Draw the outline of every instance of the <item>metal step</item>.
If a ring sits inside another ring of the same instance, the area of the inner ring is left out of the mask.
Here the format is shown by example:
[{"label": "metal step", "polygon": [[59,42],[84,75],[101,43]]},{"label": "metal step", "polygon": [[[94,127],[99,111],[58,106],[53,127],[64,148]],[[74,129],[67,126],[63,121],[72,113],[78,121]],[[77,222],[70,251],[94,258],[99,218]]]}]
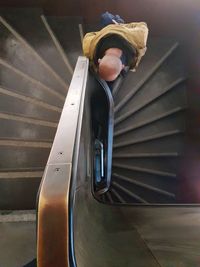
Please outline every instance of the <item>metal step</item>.
[{"label": "metal step", "polygon": [[1,49],[0,58],[16,68],[20,70],[31,77],[39,81],[45,85],[53,89],[66,95],[68,87],[56,76],[54,71],[50,67],[41,57],[21,35],[1,16],[0,19],[1,45]]},{"label": "metal step", "polygon": [[55,35],[62,47],[66,56],[66,60],[68,60],[71,66],[72,71],[73,70],[75,66],[78,56],[82,55],[81,34],[79,25],[82,25],[82,18],[78,17],[70,17],[72,18],[66,17],[46,17],[46,19],[49,25],[55,34]]},{"label": "metal step", "polygon": [[39,81],[38,80],[33,78],[16,68],[9,64],[5,61],[1,59],[0,60],[0,66],[1,72],[0,81],[0,85],[6,88],[9,88],[10,91],[13,91],[18,93],[44,102],[62,108],[64,103],[65,97],[64,95],[43,84]]},{"label": "metal step", "polygon": [[21,267],[36,257],[36,224],[35,226],[36,218],[35,211],[31,210],[21,210],[19,211],[10,211],[6,212],[4,211],[0,211],[0,259],[0,263],[2,267],[6,266],[7,267],[17,267],[17,266]]},{"label": "metal step", "polygon": [[16,171],[0,172],[0,185],[1,189],[0,202],[0,209],[9,210],[11,209],[16,210],[20,210],[21,207],[28,209],[35,207],[36,207],[36,197],[43,173],[43,171],[35,171],[32,169],[24,171],[18,169],[18,171]]},{"label": "metal step", "polygon": [[[80,33],[78,23],[81,19],[73,18],[48,18],[50,22],[43,16],[40,9],[24,8],[2,8],[0,12],[1,51],[0,56],[0,67],[1,71],[0,84],[0,121],[1,125],[0,140],[0,155],[1,159],[0,168],[0,209],[30,209],[35,207],[37,192],[51,148],[73,71],[73,65],[75,64],[76,58],[81,52]],[[70,54],[69,60],[65,49]],[[77,40],[79,44],[74,44]]]},{"label": "metal step", "polygon": [[122,84],[120,88],[114,96],[115,104],[115,122],[113,146],[113,157],[112,184],[110,189],[105,196],[105,202],[115,204],[140,204],[144,205],[153,204],[171,204],[177,202],[178,188],[178,175],[182,152],[184,148],[184,142],[187,104],[186,89],[186,74],[183,63],[183,53],[177,42],[163,39],[154,38],[149,40],[147,53],[135,73],[130,72]]},{"label": "metal step", "polygon": [[58,124],[54,122],[44,121],[45,120],[32,119],[29,117],[22,116],[5,113],[0,113],[0,125],[1,123],[0,139],[4,139],[7,138],[12,139],[33,140],[37,141],[38,140],[53,140],[56,131],[57,125]]},{"label": "metal step", "polygon": [[7,23],[9,23],[29,44],[38,54],[53,70],[51,76],[60,81],[65,87],[65,83],[68,87],[71,79],[71,75],[68,70],[62,57],[62,56],[57,49],[55,45],[51,35],[49,34],[48,30],[41,17],[43,13],[38,10],[24,8],[16,9],[0,9],[0,13]]},{"label": "metal step", "polygon": [[38,100],[17,93],[12,91],[12,92],[8,89],[0,86],[0,96],[1,100],[0,107],[0,112],[2,113],[6,113],[20,116],[24,116],[24,115],[31,118],[39,119],[48,121],[49,120],[53,122],[57,122],[59,120],[61,113],[62,109],[53,105],[48,104]]}]

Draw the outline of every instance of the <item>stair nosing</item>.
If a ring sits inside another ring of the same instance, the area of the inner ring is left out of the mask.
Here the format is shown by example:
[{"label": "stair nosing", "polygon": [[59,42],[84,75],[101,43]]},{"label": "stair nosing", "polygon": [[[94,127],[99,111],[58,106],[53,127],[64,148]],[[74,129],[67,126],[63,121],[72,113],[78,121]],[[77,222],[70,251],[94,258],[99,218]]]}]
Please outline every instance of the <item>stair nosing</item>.
[{"label": "stair nosing", "polygon": [[6,19],[1,15],[0,16],[0,22],[16,37],[25,47],[29,49],[40,62],[54,77],[65,89],[64,91],[63,89],[63,93],[65,93],[68,91],[68,87],[69,87],[65,82],[53,69],[38,53],[30,44],[31,43],[28,43],[26,39],[17,32],[13,26],[8,23]]},{"label": "stair nosing", "polygon": [[148,142],[153,140],[160,139],[174,135],[181,134],[185,133],[184,132],[184,130],[176,129],[177,130],[172,130],[167,132],[156,134],[149,136],[148,136],[144,138],[138,138],[134,140],[122,142],[118,143],[114,145],[113,146],[114,149],[117,148],[123,147],[131,145],[140,144],[138,143]]},{"label": "stair nosing", "polygon": [[178,46],[178,42],[176,42],[176,43],[172,45],[170,49],[166,52],[162,58],[158,60],[158,61],[154,66],[148,73],[144,79],[139,82],[138,83],[135,87],[136,89],[137,90],[133,91],[126,95],[126,98],[122,99],[124,100],[118,104],[115,109],[115,112],[117,112],[123,108],[123,107],[139,90],[149,79],[155,72],[166,60],[176,49]]},{"label": "stair nosing", "polygon": [[17,93],[15,90],[9,90],[9,89],[4,87],[0,85],[0,93],[4,94],[5,95],[19,99],[26,102],[27,103],[31,103],[31,104],[39,106],[45,109],[60,113],[62,112],[62,108],[60,108],[56,106],[49,104],[35,98],[26,96],[22,94]]},{"label": "stair nosing", "polygon": [[180,154],[176,152],[172,153],[174,152],[170,153],[138,153],[130,154],[132,153],[117,154],[113,154],[113,158],[155,158],[162,157],[160,158],[165,157],[179,157],[180,155]]},{"label": "stair nosing", "polygon": [[53,140],[49,141],[51,140],[30,140],[9,138],[0,138],[0,147],[4,146],[11,147],[16,147],[16,146],[21,148],[21,147],[38,148],[50,149],[52,146]]},{"label": "stair nosing", "polygon": [[116,182],[112,182],[112,184],[116,187],[120,189],[126,193],[130,196],[131,196],[139,201],[144,204],[149,204],[148,202],[139,196],[127,189],[120,185]]},{"label": "stair nosing", "polygon": [[5,212],[7,211],[0,210],[0,223],[8,223],[25,222],[36,222],[36,212],[32,210],[13,211]]},{"label": "stair nosing", "polygon": [[114,202],[112,198],[111,193],[108,191],[106,194],[110,203],[113,204]]},{"label": "stair nosing", "polygon": [[48,22],[48,21],[44,15],[41,15],[41,19],[44,25],[52,40],[57,50],[61,56],[61,57],[65,64],[68,70],[72,77],[73,73],[73,69],[67,56],[62,46],[58,40],[51,27],[49,23]]},{"label": "stair nosing", "polygon": [[53,95],[64,102],[66,97],[62,94],[54,90],[54,89],[47,86],[40,81],[33,78],[27,74],[18,69],[11,65],[6,61],[1,58],[0,59],[0,64],[7,68],[11,69],[12,71],[16,73],[20,76],[24,77],[26,79],[35,84],[37,84],[47,92],[52,95]]},{"label": "stair nosing", "polygon": [[187,79],[184,77],[180,78],[179,78],[173,82],[169,85],[165,87],[163,91],[151,99],[142,104],[137,106],[132,110],[128,111],[124,114],[118,117],[115,121],[115,126],[122,122],[123,121],[127,119],[131,116],[132,116],[136,113],[140,111],[141,109],[145,108],[153,102],[162,97],[169,92],[179,85],[181,83],[185,81]]},{"label": "stair nosing", "polygon": [[119,196],[121,195],[116,191],[116,188],[115,190],[112,186],[111,191],[115,196],[115,197],[119,199],[119,201],[123,204],[127,203],[126,202],[123,198],[123,197]]},{"label": "stair nosing", "polygon": [[163,171],[156,170],[152,169],[146,168],[135,166],[131,166],[124,164],[119,164],[115,163],[114,162],[113,167],[118,168],[126,169],[129,170],[139,172],[150,174],[152,174],[165,177],[174,178],[174,179],[178,176],[174,173],[171,173]]},{"label": "stair nosing", "polygon": [[135,124],[134,125],[134,126],[127,127],[121,130],[119,130],[114,133],[114,137],[116,137],[127,133],[135,130],[139,128],[145,127],[145,126],[156,122],[162,119],[164,119],[175,114],[185,110],[187,108],[185,107],[176,107],[178,108],[171,109],[171,110],[161,114],[162,115],[155,116],[152,118],[144,120],[142,122]]},{"label": "stair nosing", "polygon": [[16,179],[24,179],[41,178],[43,175],[44,171],[28,171],[30,172],[25,171],[17,172],[18,171],[6,172],[2,172],[0,169],[0,180],[13,179],[13,180]]},{"label": "stair nosing", "polygon": [[31,117],[25,116],[21,116],[17,114],[12,113],[0,112],[0,119],[4,119],[17,121],[25,123],[39,125],[44,127],[48,127],[57,128],[58,124],[57,122],[42,120]]},{"label": "stair nosing", "polygon": [[127,177],[123,175],[120,175],[116,173],[113,173],[112,175],[117,178],[127,182],[131,183],[135,185],[155,192],[166,196],[175,198],[175,194],[173,193],[171,193],[165,190],[155,187],[151,185],[146,184],[142,182],[140,182],[134,179]]}]

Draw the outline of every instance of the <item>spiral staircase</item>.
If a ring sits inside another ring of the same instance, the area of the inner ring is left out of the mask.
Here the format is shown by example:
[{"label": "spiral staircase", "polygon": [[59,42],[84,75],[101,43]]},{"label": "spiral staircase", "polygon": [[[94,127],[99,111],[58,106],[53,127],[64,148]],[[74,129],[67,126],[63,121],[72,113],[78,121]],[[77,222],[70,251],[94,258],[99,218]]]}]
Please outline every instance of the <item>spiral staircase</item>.
[{"label": "spiral staircase", "polygon": [[[35,215],[34,210],[39,186],[52,144],[77,59],[81,53],[81,40],[83,33],[82,19],[78,17],[47,17],[42,14],[42,9],[0,9],[0,39],[0,67],[1,71],[0,80],[0,118],[1,122],[0,141],[0,154],[1,158],[0,169],[0,205],[2,222],[35,223]],[[111,186],[108,192],[101,196],[101,202],[120,205],[143,204],[173,204],[179,202],[179,187],[178,182],[179,166],[184,148],[185,128],[186,124],[185,115],[187,104],[186,80],[187,76],[182,48],[176,41],[162,38],[154,38],[150,35],[147,52],[136,72],[129,72],[121,86],[113,91],[115,117],[112,173]],[[89,29],[86,25],[85,32]],[[20,261],[25,263],[25,258]]]},{"label": "spiral staircase", "polygon": [[5,9],[1,11],[1,56],[0,60],[1,68],[1,101],[0,108],[1,130],[1,139],[0,143],[1,147],[0,182],[0,209],[31,209],[35,207],[36,195],[52,144],[62,109],[65,100],[75,64],[76,58],[81,50],[81,46],[79,30],[80,18],[74,18],[69,26],[69,18],[47,18],[43,16],[41,10],[35,9]]},{"label": "spiral staircase", "polygon": [[81,53],[81,39],[80,32],[82,20],[78,18],[56,17],[45,17],[41,9],[30,8],[0,8],[0,35],[1,43],[0,68],[1,72],[0,79],[0,119],[1,123],[0,140],[0,154],[1,158],[0,169],[0,233],[1,245],[0,266],[14,267],[23,265],[34,258],[36,253],[35,242],[35,231],[36,217],[35,210],[37,193],[50,151],[69,86],[77,58]]},{"label": "spiral staircase", "polygon": [[173,41],[158,39],[150,39],[148,43],[148,51],[136,73],[130,73],[118,91],[114,91],[115,114],[114,143],[113,148],[112,185],[109,191],[105,196],[105,201],[110,203],[137,204],[135,203],[146,204],[158,203],[160,204],[175,203],[179,202],[178,170],[180,166],[180,160],[184,147],[184,136],[186,120],[185,112],[187,107],[186,84],[186,73],[184,66],[183,53],[179,44]]}]

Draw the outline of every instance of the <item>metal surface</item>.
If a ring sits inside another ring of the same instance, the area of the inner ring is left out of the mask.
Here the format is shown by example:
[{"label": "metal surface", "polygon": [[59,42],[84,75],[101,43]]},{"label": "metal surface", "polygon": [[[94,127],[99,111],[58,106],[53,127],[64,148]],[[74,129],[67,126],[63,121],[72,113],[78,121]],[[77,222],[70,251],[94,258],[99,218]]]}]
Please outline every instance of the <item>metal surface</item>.
[{"label": "metal surface", "polygon": [[79,26],[82,22],[82,18],[80,17],[75,17],[71,18],[67,17],[56,17],[50,16],[52,17],[46,17],[48,23],[62,47],[63,48],[65,53],[68,60],[74,69],[78,56],[82,55],[82,47],[81,43],[79,30]]},{"label": "metal surface", "polygon": [[131,266],[140,267],[146,267],[148,263],[148,267],[158,267],[160,266],[143,240],[138,233],[134,226],[127,225],[127,222],[118,207],[107,206],[99,203],[93,198],[90,192],[90,183],[85,183],[85,186],[83,186],[76,191],[75,205],[74,210],[74,240],[75,252],[77,267],[102,267],[100,266],[109,267],[133,267]]},{"label": "metal surface", "polygon": [[199,231],[200,233],[200,207],[189,206],[181,207],[162,207],[153,208],[123,209],[122,213],[126,222],[137,229],[139,233],[162,267],[176,266],[191,267],[198,267],[200,259],[200,250],[199,246],[200,238]]},{"label": "metal surface", "polygon": [[[72,202],[71,203],[72,224],[74,251],[74,257],[76,265],[72,264],[71,266],[84,267],[96,267],[100,266],[109,267],[127,266],[144,267],[148,266],[165,267],[172,266],[199,267],[199,224],[200,220],[199,211],[199,207],[177,207],[173,206],[169,207],[152,207],[116,206],[103,204],[94,199],[91,193],[91,188],[92,172],[88,172],[87,167],[89,162],[89,169],[92,169],[91,160],[92,155],[90,143],[91,145],[92,134],[89,129],[91,128],[91,116],[87,102],[86,103],[83,117],[84,123],[82,126],[80,146],[78,156],[77,170],[74,175],[73,185],[70,192]],[[117,196],[120,202],[127,202],[112,188],[114,194],[103,196],[111,203],[116,201]],[[134,194],[130,189],[130,194]],[[158,193],[168,193],[163,191]],[[87,144],[85,141],[87,137]]]},{"label": "metal surface", "polygon": [[[74,147],[72,164],[66,169],[61,160],[51,155],[51,164],[46,170],[49,175],[49,184],[44,192],[52,201],[51,207],[44,199],[40,199],[44,206],[39,207],[48,212],[39,214],[38,225],[40,229],[37,234],[47,238],[41,241],[41,251],[37,251],[40,258],[42,252],[45,258],[52,250],[52,246],[56,247],[50,257],[46,259],[46,265],[42,265],[42,262],[38,261],[41,266],[100,267],[100,266],[109,267],[133,266],[138,267],[164,267],[173,266],[198,267],[199,255],[198,249],[199,237],[193,238],[199,231],[199,207],[143,207],[106,205],[96,200],[92,194],[92,182],[93,178],[92,163],[92,142],[93,134],[91,130],[91,111],[89,103],[89,93],[87,92],[84,101],[81,105],[79,121],[73,129],[77,126],[77,131],[71,131],[77,139],[72,141]],[[120,202],[124,204],[128,202],[127,195],[134,199],[134,203],[147,203],[147,196],[153,201],[157,200],[161,202],[163,196],[163,203],[168,197],[168,203],[173,203],[173,193],[165,189],[175,189],[173,182],[175,177],[160,170],[170,167],[176,168],[176,163],[171,158],[166,161],[167,157],[179,158],[173,142],[177,142],[173,135],[173,139],[167,139],[165,144],[169,149],[174,148],[174,153],[163,151],[159,145],[159,152],[155,152],[155,143],[151,140],[152,151],[148,152],[148,145],[144,153],[140,148],[137,152],[140,158],[131,159],[125,156],[126,162],[130,161],[129,166],[126,170],[130,175],[130,180],[126,177],[124,181],[151,191],[151,195],[140,196],[131,188],[118,183],[116,179],[110,192],[102,197],[102,201],[113,203]],[[154,172],[150,169],[137,167],[134,171],[139,172],[138,181],[133,179],[133,172],[132,161],[151,167],[156,163],[154,159],[159,163],[160,171]],[[57,202],[57,192],[61,192],[65,206]],[[142,177],[155,184],[149,185],[142,183]],[[57,144],[60,149],[60,143],[66,136],[62,133]],[[70,191],[68,191],[67,177],[71,176]],[[163,179],[156,179],[156,175],[166,175]],[[86,86],[95,88],[93,83]],[[148,176],[140,175],[144,171]],[[58,250],[59,244],[64,245]],[[72,167],[72,173],[70,173],[69,167]],[[39,218],[43,218],[43,225]],[[127,150],[130,154],[130,145]],[[193,222],[189,221],[192,215]],[[71,115],[68,119],[70,125]],[[67,140],[65,147],[69,146]],[[70,147],[68,151],[72,154]],[[56,148],[56,152],[61,150]],[[170,184],[167,179],[171,179]],[[152,190],[156,195],[152,195]],[[121,195],[123,190],[125,194]],[[48,176],[45,175],[47,181]]]},{"label": "metal surface", "polygon": [[5,211],[0,211],[0,266],[5,267],[20,267],[24,266],[27,262],[31,261],[36,255],[36,249],[35,226],[35,222],[36,220],[35,211],[30,210],[26,211],[20,211],[10,212],[5,213]]},{"label": "metal surface", "polygon": [[0,182],[1,191],[0,198],[0,209],[8,210],[13,209],[19,210],[22,206],[25,209],[30,209],[35,206],[35,197],[37,194],[38,188],[40,184],[43,173],[43,171],[38,172],[34,171],[30,172],[24,172],[22,171],[17,173],[13,171],[12,173],[4,173],[4,177],[3,178],[3,173],[1,173]]},{"label": "metal surface", "polygon": [[[56,123],[52,123],[52,124],[45,121],[30,119],[26,117],[15,116],[13,115],[0,113],[0,123],[1,125],[0,138],[7,138],[11,139],[14,138],[26,140],[41,140],[39,139],[45,140],[46,138],[49,140],[53,140],[56,130]],[[12,130],[15,129],[15,131]]]},{"label": "metal surface", "polygon": [[[42,13],[40,9],[32,9],[28,8],[18,9],[13,9],[5,8],[0,10],[0,26],[1,38],[0,69],[1,73],[0,78],[0,120],[1,124],[0,141],[0,154],[1,158],[0,169],[0,208],[5,209],[18,209],[35,208],[37,190],[46,164],[53,141],[67,91],[71,75],[67,67],[64,54],[61,50],[61,45],[50,27],[45,20],[40,17]],[[59,28],[60,26],[53,25]]]},{"label": "metal surface", "polygon": [[[48,64],[43,60],[41,58],[35,51],[6,21],[0,16],[1,46],[1,52],[0,57],[5,60],[9,63],[27,74],[33,78],[38,80],[43,83],[47,86],[54,88],[54,90],[59,91],[64,94],[66,94],[67,88],[66,86],[62,84],[53,77],[52,73],[49,69]],[[16,58],[16,54],[18,55]]]},{"label": "metal surface", "polygon": [[0,80],[1,86],[2,86],[10,90],[23,95],[25,96],[32,97],[36,99],[52,105],[56,105],[58,107],[62,108],[65,98],[65,96],[64,96],[58,92],[46,86],[36,79],[34,79],[29,76],[23,72],[9,64],[5,61],[1,59],[0,60],[0,65],[1,71]]},{"label": "metal surface", "polygon": [[55,35],[47,21],[46,17],[43,15],[42,14],[41,18],[44,24],[52,39],[63,60],[64,61],[70,75],[70,79],[71,81],[71,77],[73,73],[73,70],[71,65],[61,45],[57,39]]},{"label": "metal surface", "polygon": [[[96,201],[92,194],[92,181],[93,177],[92,166],[92,143],[90,97],[89,91],[84,97],[84,90],[80,102],[81,94],[78,94],[79,88],[81,93],[81,78],[86,82],[86,77],[82,71],[82,76],[76,75],[79,70],[78,66],[82,59],[79,59],[69,91],[53,146],[43,179],[41,186],[38,208],[38,251],[37,253],[38,267],[49,266],[79,266],[83,267],[110,266],[136,266],[145,267],[147,262],[149,267],[159,267],[159,264],[134,227],[128,229],[125,221],[118,207],[107,206]],[[71,103],[76,103],[76,106],[71,115]],[[73,128],[70,123],[72,115],[74,116]],[[88,67],[85,60],[85,72]],[[92,82],[93,91],[96,89]],[[75,81],[80,82],[79,86]],[[70,130],[71,138],[68,133]]]},{"label": "metal surface", "polygon": [[[113,140],[114,119],[114,105],[113,98],[111,92],[111,90],[106,82],[98,77],[99,76],[94,73],[92,73],[95,78],[101,86],[100,90],[104,92],[105,98],[107,100],[103,100],[102,103],[101,103],[97,96],[96,100],[95,98],[94,104],[97,108],[96,112],[99,113],[98,109],[100,108],[103,109],[101,110],[106,109],[106,115],[103,116],[106,118],[102,118],[100,119],[104,119],[105,124],[104,126],[105,134],[104,141],[103,139],[106,148],[105,157],[104,162],[105,160],[105,177],[106,183],[105,181],[106,186],[97,192],[97,194],[102,194],[109,190],[110,184],[111,184],[112,166],[112,160]],[[97,92],[94,91],[93,94],[98,96]],[[100,102],[101,106],[98,106]],[[90,111],[93,113],[94,111],[95,110]]]},{"label": "metal surface", "polygon": [[[151,38],[148,42],[148,50],[146,55],[135,73],[129,72],[121,87],[114,91],[115,113],[114,143],[113,148],[113,154],[118,156],[113,158],[112,173],[112,183],[111,188],[106,197],[106,202],[117,203],[122,199],[122,203],[133,204],[166,204],[179,203],[180,199],[179,192],[182,182],[181,177],[179,175],[185,142],[185,133],[187,100],[186,93],[186,71],[184,65],[184,59],[183,52],[180,45],[173,41],[155,38]],[[174,154],[179,155],[174,158]]]},{"label": "metal surface", "polygon": [[[72,163],[75,151],[75,146],[76,135],[78,135],[78,129],[82,123],[82,110],[84,101],[88,69],[88,59],[81,57],[79,57],[74,73],[67,98],[66,99],[58,128],[41,185],[38,206],[38,229],[37,234],[38,238],[37,255],[38,267],[59,267],[69,266],[69,207],[69,190],[71,182],[72,168]],[[49,255],[49,251],[51,251],[51,255]]]},{"label": "metal surface", "polygon": [[[129,73],[131,74],[127,78],[126,84],[123,85],[124,90],[123,91],[119,90],[118,95],[116,98],[116,106],[115,111],[118,112],[125,106],[126,108],[128,103],[136,93],[140,91],[140,90],[157,71],[168,58],[169,57],[175,52],[178,47],[178,44],[172,41],[164,39],[154,38],[156,39],[152,39],[152,41],[148,40],[148,50],[146,54],[140,65],[140,69],[138,66],[137,72]],[[130,81],[129,78],[130,76],[130,79],[133,75],[136,79]],[[144,61],[143,68],[141,68],[141,65]],[[125,93],[126,97],[122,98]]]},{"label": "metal surface", "polygon": [[5,20],[26,40],[49,66],[50,69],[52,69],[51,74],[53,77],[62,83],[69,85],[70,80],[72,75],[69,74],[62,58],[54,44],[51,37],[46,28],[41,18],[42,10],[41,11],[37,9],[36,10],[29,8],[11,9],[1,9],[0,13]]},{"label": "metal surface", "polygon": [[[198,267],[199,257],[199,222],[200,218],[199,213],[199,207],[149,207],[145,208],[129,206],[130,207],[107,205],[98,202],[91,194],[91,188],[92,172],[88,171],[87,165],[92,170],[91,156],[92,158],[91,144],[92,140],[91,125],[91,115],[88,103],[86,101],[83,117],[84,124],[82,124],[81,137],[78,158],[77,170],[74,171],[73,184],[70,191],[71,198],[71,209],[70,213],[72,217],[72,242],[74,249],[74,260],[70,266],[85,267],[96,267],[100,266],[111,267],[125,266],[146,267],[146,266],[165,267],[171,266]],[[110,203],[115,202],[117,196],[121,202],[125,202],[112,187],[114,194],[107,196]],[[129,190],[130,194],[135,194]],[[167,193],[163,191],[158,193]]]},{"label": "metal surface", "polygon": [[[46,266],[109,267],[127,266],[144,267],[166,267],[170,266],[199,267],[199,208],[186,207],[148,208],[105,205],[97,201],[92,194],[92,183],[91,120],[88,100],[77,98],[76,83],[72,94],[68,96],[71,102],[66,102],[69,109],[64,109],[61,120],[62,126],[58,130],[41,187],[39,203],[38,230],[38,266]],[[176,192],[178,165],[183,147],[184,111],[186,107],[185,94],[185,74],[182,68],[181,55],[176,42],[167,41],[161,38],[156,45],[150,43],[147,55],[144,60],[144,65],[134,74],[129,75],[121,88],[114,88],[116,104],[116,133],[113,169],[113,184],[109,192],[102,196],[102,201],[113,204],[122,204],[172,203]],[[54,117],[55,110],[58,114],[66,91],[61,88],[64,83],[53,73],[59,69],[53,59],[57,55],[40,46],[35,38],[37,29],[32,36],[30,31],[25,31],[26,38],[33,41],[31,46],[16,32],[17,28],[21,32],[22,28],[11,25],[12,15],[9,22],[1,18],[1,25],[3,42],[1,55],[2,79],[2,101],[0,114],[2,121],[10,119],[16,123],[4,124],[0,142],[1,148],[1,163],[0,184],[2,201],[4,208],[13,205],[6,200],[10,194],[16,200],[14,207],[18,208],[23,204],[21,194],[26,200],[26,209],[32,205],[43,168],[46,162],[59,115]],[[51,36],[58,37],[73,63],[81,48],[79,43],[75,48],[74,40],[77,40],[76,28],[72,28],[67,19],[58,19],[54,18],[52,24],[56,34]],[[28,30],[28,23],[32,27],[31,18],[26,25],[16,20],[24,29]],[[81,70],[75,78],[87,79]],[[54,66],[54,71],[42,60],[46,57],[47,62]],[[27,59],[28,66],[16,54]],[[57,21],[65,22],[66,24],[56,25]],[[16,128],[16,135],[12,132],[12,128]],[[69,37],[73,40],[69,46]],[[63,77],[63,71],[57,74]],[[33,45],[37,51],[31,50]],[[66,35],[66,25],[69,27]],[[56,48],[60,47],[58,41]],[[13,93],[6,94],[9,90]],[[48,33],[54,33],[48,29]],[[47,57],[51,54],[52,58]]]},{"label": "metal surface", "polygon": [[47,122],[50,118],[50,121],[56,122],[58,121],[60,117],[61,111],[60,109],[56,111],[57,110],[52,110],[48,108],[42,107],[39,105],[37,105],[37,102],[33,100],[31,104],[30,101],[27,101],[26,98],[22,99],[15,97],[17,96],[5,95],[7,94],[1,92],[1,88],[0,90],[1,101],[0,108],[0,112],[4,113],[8,113],[23,116],[25,113],[25,116],[33,118],[39,118],[42,120],[47,120]]},{"label": "metal surface", "polygon": [[43,170],[46,164],[48,156],[50,151],[51,145],[51,143],[47,143],[48,147],[47,148],[43,147],[42,147],[36,142],[38,144],[37,147],[32,147],[32,142],[19,142],[15,141],[9,142],[11,140],[3,140],[5,141],[1,143],[0,155],[1,159],[0,166],[0,170],[3,171],[6,169],[7,171],[10,170],[10,171],[14,170],[30,168],[34,169],[35,168],[43,168]]}]

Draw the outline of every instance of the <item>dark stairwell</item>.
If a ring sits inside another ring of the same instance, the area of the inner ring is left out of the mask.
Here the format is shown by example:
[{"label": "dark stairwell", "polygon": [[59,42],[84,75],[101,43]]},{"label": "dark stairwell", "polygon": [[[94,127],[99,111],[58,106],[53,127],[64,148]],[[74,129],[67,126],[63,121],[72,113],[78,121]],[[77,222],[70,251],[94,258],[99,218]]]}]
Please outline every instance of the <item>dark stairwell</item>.
[{"label": "dark stairwell", "polygon": [[[13,219],[21,226],[24,219],[24,225],[32,223],[31,228],[35,220],[34,212],[26,211],[15,214],[11,210],[29,210],[35,209],[36,195],[50,151],[76,62],[77,58],[81,53],[81,29],[82,19],[78,17],[52,17],[44,16],[41,9],[1,9],[0,29],[1,33],[0,76],[1,87],[0,114],[1,125],[0,138],[0,153],[1,157],[0,172],[0,209],[9,213],[11,217],[6,217],[6,222],[12,225]],[[115,118],[112,175],[111,186],[108,192],[101,196],[101,202],[109,204],[118,204],[134,205],[143,204],[172,204],[185,202],[185,179],[187,185],[187,176],[193,175],[189,165],[183,176],[183,162],[189,162],[192,166],[193,148],[188,149],[188,145],[194,141],[198,142],[198,134],[195,130],[194,119],[188,124],[188,115],[198,102],[191,90],[193,81],[191,77],[192,68],[188,66],[188,56],[185,51],[186,44],[178,38],[164,36],[156,37],[152,33],[148,43],[148,51],[136,73],[130,72],[119,89],[113,91]],[[152,229],[159,226],[159,220],[165,220],[166,224],[161,223],[160,229],[172,228],[179,229],[179,224],[166,221],[169,217],[179,213],[182,219],[185,212],[165,210],[144,209],[137,212],[122,210],[123,218],[119,220],[116,209],[114,217],[118,219],[117,232],[127,221],[130,228],[135,227],[140,234],[132,244],[134,246],[139,245],[141,236],[158,257],[165,267],[168,260],[162,258],[156,248],[156,244],[150,241],[155,238],[153,232],[145,230],[145,220],[150,222]],[[195,250],[195,256],[185,261],[186,266],[196,266],[198,250]],[[198,195],[191,194],[186,203],[198,202]],[[20,265],[31,259],[31,255],[36,256],[30,253],[20,259]],[[88,209],[82,206],[83,211],[82,216],[89,220]],[[99,209],[97,204],[87,204],[92,209]],[[96,233],[96,220],[92,226],[91,232]],[[109,212],[101,208],[101,212],[109,218]],[[172,256],[172,263],[183,256]],[[192,157],[187,160],[187,151],[192,152]],[[150,257],[151,265],[156,266],[155,260]],[[9,261],[9,257],[4,257],[1,263]],[[99,233],[104,234],[103,222]],[[190,217],[190,212],[186,210],[187,217],[186,222]],[[110,260],[101,262],[97,264],[108,264]],[[77,195],[77,199],[83,201],[82,197]],[[9,265],[14,267],[15,259]],[[120,238],[127,242],[123,234]],[[88,228],[85,224],[82,231]],[[151,240],[148,233],[153,234]],[[196,211],[191,210],[195,217]],[[163,237],[161,229],[159,236]],[[122,259],[121,266],[125,266]],[[170,237],[168,243],[172,242]]]}]

